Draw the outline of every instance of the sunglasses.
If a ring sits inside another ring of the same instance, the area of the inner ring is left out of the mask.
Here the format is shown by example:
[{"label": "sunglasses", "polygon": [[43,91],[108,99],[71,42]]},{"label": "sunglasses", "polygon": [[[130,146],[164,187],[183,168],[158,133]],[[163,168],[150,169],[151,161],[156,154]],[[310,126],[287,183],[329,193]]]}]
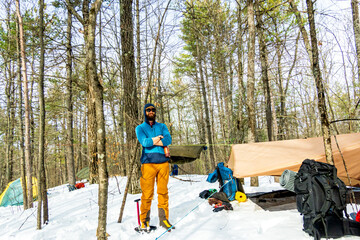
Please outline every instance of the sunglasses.
[{"label": "sunglasses", "polygon": [[149,108],[145,110],[147,111],[145,112],[154,112],[155,114],[156,110],[155,108]]}]

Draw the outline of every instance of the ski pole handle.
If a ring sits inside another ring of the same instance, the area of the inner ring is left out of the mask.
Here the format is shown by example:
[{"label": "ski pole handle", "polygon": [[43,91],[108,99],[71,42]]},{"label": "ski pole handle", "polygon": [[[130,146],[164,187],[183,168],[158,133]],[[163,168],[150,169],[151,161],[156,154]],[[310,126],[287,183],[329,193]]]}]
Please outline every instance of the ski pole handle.
[{"label": "ski pole handle", "polygon": [[140,219],[139,207],[139,203],[140,199],[137,199],[133,201],[137,203],[137,214],[138,222],[139,226],[141,226]]}]

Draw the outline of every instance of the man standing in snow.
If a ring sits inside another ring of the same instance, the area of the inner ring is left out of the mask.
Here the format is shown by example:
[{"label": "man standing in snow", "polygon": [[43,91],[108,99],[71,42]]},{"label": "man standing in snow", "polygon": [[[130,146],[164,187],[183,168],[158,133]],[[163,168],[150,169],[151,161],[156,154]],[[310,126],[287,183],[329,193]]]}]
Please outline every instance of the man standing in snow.
[{"label": "man standing in snow", "polygon": [[150,103],[145,105],[144,110],[145,122],[137,126],[135,130],[138,140],[142,146],[141,167],[141,171],[142,175],[140,180],[140,184],[142,191],[140,213],[141,230],[150,231],[150,216],[151,202],[153,198],[155,179],[156,179],[158,199],[158,209],[160,225],[161,226],[167,229],[173,227],[168,220],[169,219],[168,196],[168,190],[167,186],[169,178],[169,157],[165,156],[164,147],[170,145],[172,141],[171,136],[166,125],[155,121],[156,115],[156,109],[154,105]]}]

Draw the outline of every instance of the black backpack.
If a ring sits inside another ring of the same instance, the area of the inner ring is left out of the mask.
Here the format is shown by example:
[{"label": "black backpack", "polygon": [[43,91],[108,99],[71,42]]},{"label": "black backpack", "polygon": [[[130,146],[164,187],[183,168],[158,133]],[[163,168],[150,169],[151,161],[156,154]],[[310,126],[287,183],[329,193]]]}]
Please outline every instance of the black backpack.
[{"label": "black backpack", "polygon": [[[332,238],[341,237],[345,235],[355,235],[360,236],[360,224],[357,222],[349,219],[346,210],[346,203],[347,189],[345,184],[337,176],[337,169],[332,165],[307,159],[303,161],[303,162],[295,178],[294,185],[296,196],[297,209],[303,216],[303,230],[308,233],[316,239],[320,239],[321,237]],[[343,214],[344,212],[347,217],[344,219]]]}]

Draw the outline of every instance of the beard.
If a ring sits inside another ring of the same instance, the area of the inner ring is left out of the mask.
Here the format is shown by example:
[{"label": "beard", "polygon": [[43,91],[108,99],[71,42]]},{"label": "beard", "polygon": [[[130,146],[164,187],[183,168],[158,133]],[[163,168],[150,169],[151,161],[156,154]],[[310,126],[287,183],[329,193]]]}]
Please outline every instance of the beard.
[{"label": "beard", "polygon": [[156,115],[157,114],[155,114],[151,116],[147,115],[147,119],[150,121],[155,121]]}]

